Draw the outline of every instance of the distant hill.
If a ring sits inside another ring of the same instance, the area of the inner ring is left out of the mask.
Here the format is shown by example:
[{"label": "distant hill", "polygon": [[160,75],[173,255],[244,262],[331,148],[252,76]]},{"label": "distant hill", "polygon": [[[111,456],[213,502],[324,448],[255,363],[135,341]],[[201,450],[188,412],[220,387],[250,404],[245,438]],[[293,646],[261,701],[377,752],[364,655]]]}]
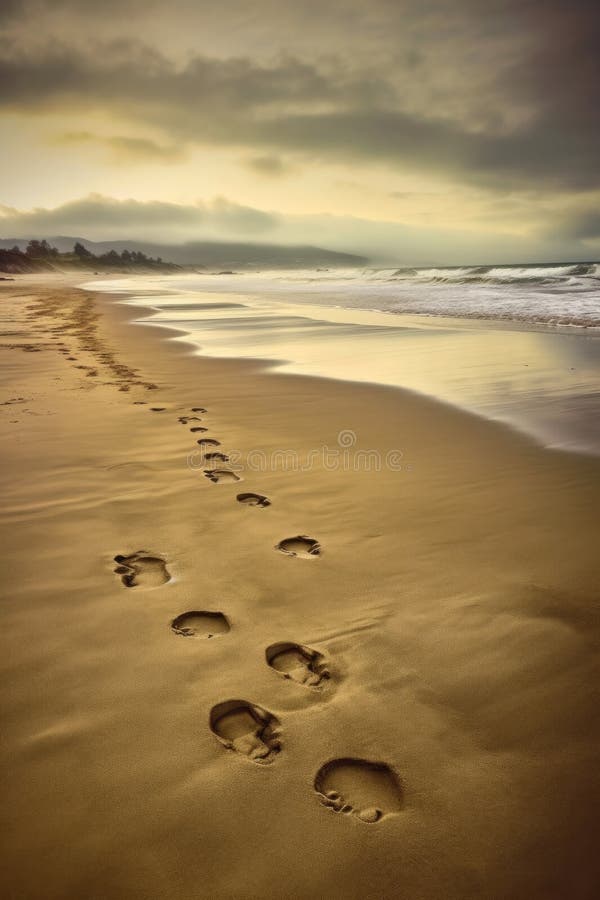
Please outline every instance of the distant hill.
[{"label": "distant hill", "polygon": [[[94,242],[81,237],[58,236],[45,239],[62,253],[70,253],[75,243],[80,243],[96,256],[101,256],[111,251],[119,253],[126,251],[137,252],[185,267],[219,269],[348,267],[366,265],[369,260],[365,257],[334,251],[308,245],[298,246],[289,246],[270,244],[203,241],[172,245],[133,240],[125,240]],[[15,245],[24,250],[30,238],[0,239],[0,249],[11,250]]]}]

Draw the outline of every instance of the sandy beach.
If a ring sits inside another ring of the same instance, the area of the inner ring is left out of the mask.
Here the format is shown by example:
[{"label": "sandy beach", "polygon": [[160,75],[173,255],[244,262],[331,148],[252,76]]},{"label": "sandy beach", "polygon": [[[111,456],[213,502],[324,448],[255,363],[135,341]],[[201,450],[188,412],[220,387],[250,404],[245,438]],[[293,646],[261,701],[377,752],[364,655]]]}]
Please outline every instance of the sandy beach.
[{"label": "sandy beach", "polygon": [[[130,324],[140,313],[111,296],[77,288],[82,276],[25,276],[0,284],[2,389],[1,403],[4,573],[2,647],[3,895],[12,900],[245,900],[325,898],[332,900],[589,900],[597,894],[598,738],[598,524],[600,459],[547,450],[509,428],[396,388],[266,372],[257,361],[201,358],[164,328]],[[380,464],[359,463],[359,451]]]}]

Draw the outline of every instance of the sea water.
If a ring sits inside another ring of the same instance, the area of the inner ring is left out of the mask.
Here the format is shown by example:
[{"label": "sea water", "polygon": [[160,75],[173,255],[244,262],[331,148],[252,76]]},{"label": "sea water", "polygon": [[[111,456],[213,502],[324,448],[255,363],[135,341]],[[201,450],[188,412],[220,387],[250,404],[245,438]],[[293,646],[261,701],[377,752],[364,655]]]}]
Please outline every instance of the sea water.
[{"label": "sea water", "polygon": [[600,454],[600,266],[596,263],[549,266],[285,271],[136,277],[86,285],[91,288],[128,294],[127,302],[153,308],[151,316],[139,320],[185,332],[182,340],[191,341],[203,355],[225,358],[251,358],[284,372],[389,385],[420,392],[486,417],[500,420],[529,434],[548,447]]}]

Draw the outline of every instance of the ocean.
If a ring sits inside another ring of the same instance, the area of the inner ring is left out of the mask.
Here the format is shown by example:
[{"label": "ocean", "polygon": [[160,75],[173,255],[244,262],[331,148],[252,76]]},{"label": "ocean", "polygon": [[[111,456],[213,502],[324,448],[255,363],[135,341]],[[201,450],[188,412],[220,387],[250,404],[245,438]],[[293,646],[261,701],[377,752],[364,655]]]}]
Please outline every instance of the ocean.
[{"label": "ocean", "polygon": [[418,392],[518,429],[550,448],[600,455],[600,263],[430,268],[385,268],[206,273],[135,277],[87,284],[87,288],[127,294],[127,303],[152,308],[151,316],[142,315],[139,321],[179,330],[178,340],[190,341],[201,355],[262,360],[265,367],[296,374],[383,384]]}]

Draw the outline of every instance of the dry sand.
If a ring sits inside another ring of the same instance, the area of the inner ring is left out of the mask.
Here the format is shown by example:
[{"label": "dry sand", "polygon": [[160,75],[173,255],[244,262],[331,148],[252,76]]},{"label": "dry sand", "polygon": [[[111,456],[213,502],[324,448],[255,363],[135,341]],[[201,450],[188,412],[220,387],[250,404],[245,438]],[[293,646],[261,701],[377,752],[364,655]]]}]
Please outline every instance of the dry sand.
[{"label": "dry sand", "polygon": [[[323,898],[355,900],[576,900],[598,896],[598,556],[599,460],[546,451],[507,429],[399,390],[263,373],[255,363],[201,359],[163,330],[126,324],[138,310],[74,288],[74,279],[29,278],[1,284],[4,598],[2,608],[3,895],[14,900],[147,900]],[[305,456],[324,445],[336,449],[342,430],[357,434],[355,449],[402,452],[401,470],[358,471],[317,458],[308,470],[241,471],[234,482],[227,459],[201,464],[206,452],[292,451]],[[204,438],[220,441],[209,449],[195,443]],[[216,483],[203,476],[204,467],[216,471]]]}]

